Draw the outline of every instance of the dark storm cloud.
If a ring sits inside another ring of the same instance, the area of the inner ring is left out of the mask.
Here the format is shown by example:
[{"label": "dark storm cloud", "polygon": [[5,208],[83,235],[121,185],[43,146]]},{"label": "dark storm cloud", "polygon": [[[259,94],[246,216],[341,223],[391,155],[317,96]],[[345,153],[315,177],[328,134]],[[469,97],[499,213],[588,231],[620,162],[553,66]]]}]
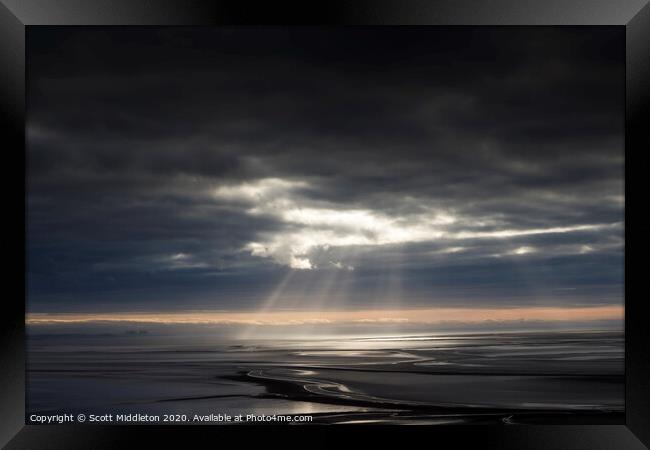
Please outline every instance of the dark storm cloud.
[{"label": "dark storm cloud", "polygon": [[458,301],[511,304],[542,301],[596,303],[621,301],[623,238],[623,33],[607,28],[460,28],[236,29],[33,29],[29,30],[28,197],[30,307],[37,310],[53,305],[181,305],[223,308],[256,306],[288,271],[286,266],[313,268],[294,275],[286,290],[297,294],[331,279],[340,289],[328,292],[361,304],[398,271],[403,295],[415,304]]}]

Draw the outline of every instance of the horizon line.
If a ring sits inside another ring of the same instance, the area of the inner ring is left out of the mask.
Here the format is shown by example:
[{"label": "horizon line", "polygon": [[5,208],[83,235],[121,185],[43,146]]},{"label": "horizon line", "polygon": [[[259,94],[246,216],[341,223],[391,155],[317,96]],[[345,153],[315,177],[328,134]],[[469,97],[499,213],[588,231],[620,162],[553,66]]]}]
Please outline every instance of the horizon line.
[{"label": "horizon line", "polygon": [[599,306],[565,307],[544,307],[538,306],[506,308],[449,308],[385,309],[345,310],[239,311],[212,311],[208,310],[179,312],[167,311],[92,313],[27,313],[25,317],[25,325],[44,325],[107,322],[169,324],[215,324],[268,325],[341,324],[345,323],[360,324],[382,323],[407,324],[480,323],[524,321],[564,322],[608,320],[624,320],[624,305],[601,305]]}]

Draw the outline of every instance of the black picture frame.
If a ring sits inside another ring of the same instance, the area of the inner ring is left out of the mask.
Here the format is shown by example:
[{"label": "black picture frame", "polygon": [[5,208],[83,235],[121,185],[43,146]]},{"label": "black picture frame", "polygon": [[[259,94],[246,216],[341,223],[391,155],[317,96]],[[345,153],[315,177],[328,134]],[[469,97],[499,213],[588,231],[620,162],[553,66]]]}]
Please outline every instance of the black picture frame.
[{"label": "black picture frame", "polygon": [[[222,445],[222,439],[237,437],[240,445],[247,447],[254,438],[312,443],[334,443],[354,432],[402,446],[421,438],[437,447],[442,443],[458,448],[544,449],[640,449],[650,445],[650,329],[646,324],[648,309],[644,295],[633,295],[629,287],[641,284],[644,267],[632,262],[632,255],[645,256],[648,219],[640,193],[631,189],[631,180],[642,180],[643,153],[650,150],[649,128],[650,66],[650,7],[645,0],[486,0],[400,1],[374,0],[304,2],[298,7],[279,2],[255,3],[244,1],[172,0],[0,0],[0,116],[5,166],[3,175],[6,231],[2,239],[6,249],[5,290],[3,297],[0,357],[0,444],[10,449],[37,448],[134,448],[137,440],[146,444],[143,448],[211,446]],[[412,25],[606,25],[626,27],[626,106],[625,169],[626,188],[625,253],[626,425],[509,426],[363,427],[293,427],[253,426],[254,432],[245,427],[204,426],[194,427],[163,426],[25,425],[25,308],[25,173],[25,27],[46,25],[264,25],[271,25]]]}]

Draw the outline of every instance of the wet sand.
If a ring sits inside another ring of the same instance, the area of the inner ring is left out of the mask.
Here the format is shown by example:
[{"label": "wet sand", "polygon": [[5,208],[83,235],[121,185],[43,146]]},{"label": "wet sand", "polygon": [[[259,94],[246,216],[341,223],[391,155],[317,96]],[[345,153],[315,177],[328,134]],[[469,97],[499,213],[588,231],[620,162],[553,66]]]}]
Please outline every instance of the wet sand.
[{"label": "wet sand", "polygon": [[99,414],[113,413],[184,414],[310,414],[314,423],[388,423],[411,424],[488,423],[578,423],[619,424],[624,422],[624,395],[623,334],[610,332],[547,333],[521,333],[356,337],[306,340],[222,340],[215,343],[194,337],[120,336],[33,336],[29,338],[28,383],[28,413],[81,412]]}]

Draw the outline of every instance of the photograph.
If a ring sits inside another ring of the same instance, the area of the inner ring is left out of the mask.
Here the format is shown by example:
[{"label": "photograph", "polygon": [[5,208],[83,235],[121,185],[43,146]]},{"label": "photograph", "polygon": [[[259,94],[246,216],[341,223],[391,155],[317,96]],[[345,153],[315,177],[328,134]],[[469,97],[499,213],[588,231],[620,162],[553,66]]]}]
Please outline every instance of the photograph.
[{"label": "photograph", "polygon": [[27,27],[25,37],[25,424],[126,425],[448,425],[453,424],[626,425],[625,234],[626,28],[621,26],[42,26]]}]

